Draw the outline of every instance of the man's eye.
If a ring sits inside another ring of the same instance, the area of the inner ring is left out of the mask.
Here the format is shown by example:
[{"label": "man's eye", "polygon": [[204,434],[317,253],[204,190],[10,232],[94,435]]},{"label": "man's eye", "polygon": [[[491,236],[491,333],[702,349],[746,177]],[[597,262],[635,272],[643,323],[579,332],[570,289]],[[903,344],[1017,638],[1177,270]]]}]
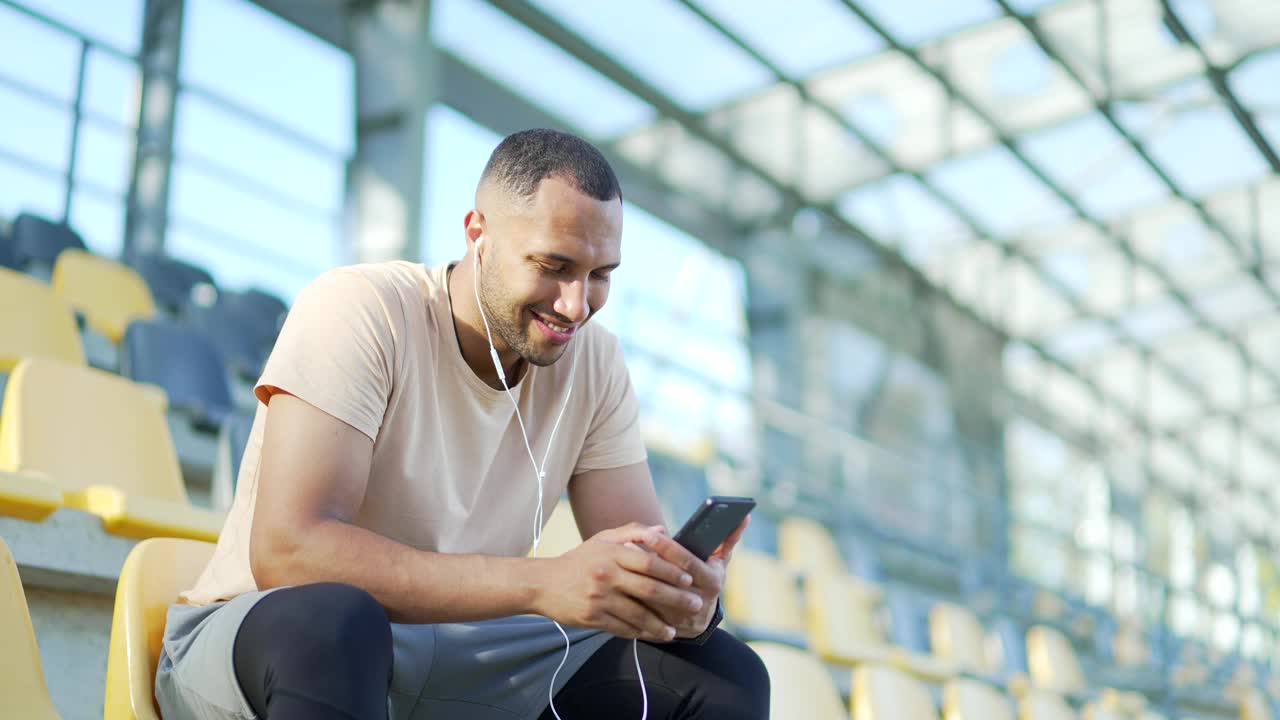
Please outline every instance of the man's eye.
[{"label": "man's eye", "polygon": [[596,272],[592,274],[596,279],[607,282],[610,278],[610,273],[604,272]]}]

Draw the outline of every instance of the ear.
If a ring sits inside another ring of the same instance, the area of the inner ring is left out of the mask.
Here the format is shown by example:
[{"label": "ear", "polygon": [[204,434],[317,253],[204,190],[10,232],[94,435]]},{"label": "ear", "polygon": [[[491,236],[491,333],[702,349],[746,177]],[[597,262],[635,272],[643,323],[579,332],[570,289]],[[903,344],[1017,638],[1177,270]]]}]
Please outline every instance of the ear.
[{"label": "ear", "polygon": [[484,216],[479,210],[473,209],[466,214],[464,221],[464,234],[469,244],[475,244],[484,236]]}]

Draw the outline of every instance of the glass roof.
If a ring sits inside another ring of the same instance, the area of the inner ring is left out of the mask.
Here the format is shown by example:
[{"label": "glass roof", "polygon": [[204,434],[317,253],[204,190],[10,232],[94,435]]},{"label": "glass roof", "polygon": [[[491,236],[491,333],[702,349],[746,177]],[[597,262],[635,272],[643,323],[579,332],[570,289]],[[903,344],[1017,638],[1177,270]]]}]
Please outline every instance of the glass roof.
[{"label": "glass roof", "polygon": [[[1116,431],[1101,456],[1133,450],[1134,434],[1150,428],[1151,483],[1180,490],[1253,487],[1280,475],[1280,66],[1280,3],[1137,0],[952,0],[807,0],[782,6],[724,0],[667,0],[609,5],[607,11],[564,0],[535,0],[533,9],[510,6],[508,17],[641,107],[624,122],[599,124],[602,140],[708,211],[727,215],[747,232],[790,224],[794,205],[814,207],[918,268],[930,282],[1010,338],[1005,374],[1012,389],[1088,426]],[[564,94],[540,102],[572,123],[582,112],[608,112],[609,102],[568,103]],[[1280,492],[1266,499],[1280,513]],[[539,83],[510,81],[518,91]]]}]

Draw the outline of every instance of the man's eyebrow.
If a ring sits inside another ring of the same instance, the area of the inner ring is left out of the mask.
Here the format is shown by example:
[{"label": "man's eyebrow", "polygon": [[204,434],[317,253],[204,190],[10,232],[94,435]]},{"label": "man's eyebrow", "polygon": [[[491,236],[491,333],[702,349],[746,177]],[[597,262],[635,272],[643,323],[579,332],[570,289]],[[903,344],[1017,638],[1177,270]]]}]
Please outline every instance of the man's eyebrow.
[{"label": "man's eyebrow", "polygon": [[[574,266],[578,262],[573,258],[556,253],[536,253],[531,253],[530,257],[552,261]],[[597,270],[614,270],[620,266],[621,262],[617,262],[597,268]]]}]

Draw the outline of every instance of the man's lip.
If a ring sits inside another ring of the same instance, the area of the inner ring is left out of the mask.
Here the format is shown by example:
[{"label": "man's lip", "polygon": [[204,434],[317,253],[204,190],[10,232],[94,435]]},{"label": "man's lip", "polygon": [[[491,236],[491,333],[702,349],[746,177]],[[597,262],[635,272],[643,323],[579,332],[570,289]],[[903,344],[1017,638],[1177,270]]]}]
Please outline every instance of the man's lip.
[{"label": "man's lip", "polygon": [[553,324],[566,328],[565,334],[572,334],[577,330],[578,326],[574,324],[564,324],[559,321],[550,319],[539,313],[533,312],[534,316],[536,317],[544,323],[549,325]]}]

